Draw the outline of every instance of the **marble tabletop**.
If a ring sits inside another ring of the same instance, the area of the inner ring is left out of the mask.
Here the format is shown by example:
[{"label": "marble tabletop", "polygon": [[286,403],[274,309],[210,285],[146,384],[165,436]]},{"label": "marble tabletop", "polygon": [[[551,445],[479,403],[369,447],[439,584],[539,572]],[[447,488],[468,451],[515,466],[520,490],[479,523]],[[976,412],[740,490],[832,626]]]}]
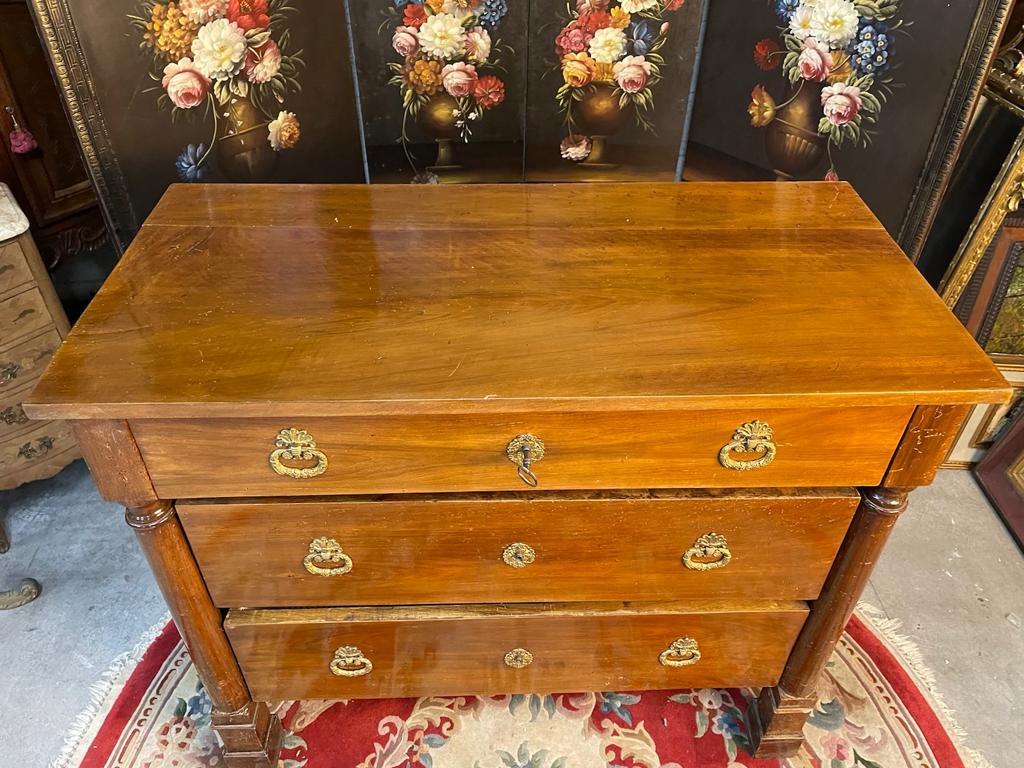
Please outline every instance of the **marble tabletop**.
[{"label": "marble tabletop", "polygon": [[29,224],[28,220],[16,201],[10,189],[6,184],[0,183],[0,241],[10,239],[21,234],[29,229]]}]

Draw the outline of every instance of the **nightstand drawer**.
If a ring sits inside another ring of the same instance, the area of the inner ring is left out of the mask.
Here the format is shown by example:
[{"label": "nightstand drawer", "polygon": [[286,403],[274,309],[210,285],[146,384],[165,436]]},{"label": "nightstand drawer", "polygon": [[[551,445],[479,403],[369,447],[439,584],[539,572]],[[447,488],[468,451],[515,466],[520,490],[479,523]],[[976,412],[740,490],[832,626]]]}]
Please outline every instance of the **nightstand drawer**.
[{"label": "nightstand drawer", "polygon": [[777,682],[790,649],[808,611],[803,603],[593,603],[576,606],[554,605],[351,608],[266,611],[236,610],[229,613],[224,625],[253,697],[262,701],[286,698],[333,699],[526,692],[588,691],[772,685]]},{"label": "nightstand drawer", "polygon": [[32,465],[51,460],[60,455],[77,447],[70,425],[65,422],[35,422],[31,430],[13,437],[0,444],[0,488],[14,487],[3,480],[8,476],[25,469]]},{"label": "nightstand drawer", "polygon": [[223,607],[254,607],[614,600],[701,599],[815,599],[860,499],[856,492],[798,492],[776,495],[736,491],[713,496],[697,492],[592,496],[546,493],[527,500],[510,495],[442,496],[436,499],[400,498],[238,503],[180,503],[177,510],[214,602]]},{"label": "nightstand drawer", "polygon": [[0,294],[21,285],[32,282],[33,278],[27,259],[21,246],[16,239],[0,245]]},{"label": "nightstand drawer", "polygon": [[61,343],[61,337],[54,328],[42,334],[20,343],[0,353],[0,393],[21,387],[37,378],[42,372]]},{"label": "nightstand drawer", "polygon": [[37,287],[33,287],[18,294],[0,302],[0,336],[6,341],[12,341],[40,331],[53,324],[53,320],[40,292]]},{"label": "nightstand drawer", "polygon": [[[140,420],[130,423],[157,491],[163,498],[241,497],[383,493],[529,490],[531,472],[538,490],[643,488],[871,486],[879,482],[912,412],[904,407],[864,407],[841,409],[778,409],[770,410],[481,415],[228,420]],[[529,456],[528,472],[520,465]]]}]

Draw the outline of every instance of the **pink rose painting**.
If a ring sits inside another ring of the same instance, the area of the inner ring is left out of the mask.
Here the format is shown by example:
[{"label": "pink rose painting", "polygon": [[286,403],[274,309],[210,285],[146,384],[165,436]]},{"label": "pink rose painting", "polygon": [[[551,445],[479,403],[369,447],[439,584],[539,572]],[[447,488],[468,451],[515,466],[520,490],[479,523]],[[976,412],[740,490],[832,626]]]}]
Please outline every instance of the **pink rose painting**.
[{"label": "pink rose painting", "polygon": [[821,101],[825,117],[831,124],[838,126],[846,125],[857,118],[862,106],[859,87],[844,84],[839,82],[822,90]]},{"label": "pink rose painting", "polygon": [[554,38],[554,48],[561,84],[554,95],[567,133],[559,148],[560,156],[568,161],[598,165],[608,164],[606,145],[608,136],[620,130],[631,121],[643,131],[654,135],[655,90],[663,80],[663,69],[666,65],[664,51],[673,33],[669,18],[683,6],[685,0],[575,0]]},{"label": "pink rose painting", "polygon": [[651,72],[651,63],[645,60],[643,56],[628,56],[613,65],[613,78],[624,93],[633,94],[640,92],[645,88]]},{"label": "pink rose painting", "polygon": [[807,37],[802,44],[802,49],[797,61],[801,76],[804,80],[812,80],[821,82],[826,81],[834,65],[833,58],[828,48],[822,45],[813,37]]},{"label": "pink rose painting", "polygon": [[[300,50],[294,50],[289,41],[288,18],[298,12],[287,0],[137,0],[137,13],[127,15],[130,23],[137,32],[149,63],[158,108],[169,110],[189,134],[188,142],[173,164],[182,181],[204,181],[214,165],[230,181],[265,181],[271,178],[280,153],[295,146],[301,133],[297,116],[283,109],[287,95],[302,90],[298,78],[305,65]],[[282,124],[281,115],[290,116]]]},{"label": "pink rose painting", "polygon": [[[389,74],[388,85],[396,89],[396,101],[402,111],[401,132],[397,138],[416,181],[436,181],[438,172],[459,169],[457,145],[471,143],[476,127],[489,118],[489,113],[505,102],[505,79],[516,52],[499,38],[499,32],[512,4],[511,0],[379,0],[384,21],[378,28],[379,37],[389,34],[394,55],[384,63]],[[423,170],[411,144],[425,138],[436,147],[436,161]]]},{"label": "pink rose painting", "polygon": [[[895,91],[894,69],[897,63],[894,56],[898,38],[907,33],[901,16],[903,0],[777,0],[772,6],[778,18],[780,46],[771,37],[756,41],[753,53],[755,64],[765,72],[780,71],[788,89],[784,98],[773,97],[767,84],[758,84],[752,93],[765,97],[752,99],[747,108],[753,127],[766,129],[765,149],[772,168],[784,176],[800,175],[814,169],[827,155],[828,169],[824,179],[839,180],[832,150],[845,145],[864,147],[871,142],[884,105]],[[816,137],[798,156],[788,154],[773,137],[793,128]],[[769,111],[762,106],[769,99],[774,107]]]},{"label": "pink rose painting", "polygon": [[442,84],[448,94],[456,98],[468,97],[472,94],[478,79],[475,66],[464,62],[445,65],[441,72]]}]

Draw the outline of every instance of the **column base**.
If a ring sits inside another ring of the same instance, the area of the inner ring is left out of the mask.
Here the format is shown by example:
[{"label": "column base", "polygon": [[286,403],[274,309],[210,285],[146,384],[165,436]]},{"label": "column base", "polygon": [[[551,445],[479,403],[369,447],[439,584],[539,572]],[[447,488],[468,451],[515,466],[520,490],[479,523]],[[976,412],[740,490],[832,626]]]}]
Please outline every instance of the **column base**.
[{"label": "column base", "polygon": [[803,727],[817,703],[816,698],[802,698],[789,695],[777,687],[768,687],[762,689],[755,703],[751,705],[748,716],[750,731],[750,741],[754,756],[760,759],[792,757],[798,752],[803,742]]},{"label": "column base", "polygon": [[277,764],[283,736],[282,726],[278,717],[270,712],[267,704],[262,702],[251,702],[240,710],[230,713],[225,713],[214,710],[212,717],[213,727],[224,743],[225,768],[274,768]]}]

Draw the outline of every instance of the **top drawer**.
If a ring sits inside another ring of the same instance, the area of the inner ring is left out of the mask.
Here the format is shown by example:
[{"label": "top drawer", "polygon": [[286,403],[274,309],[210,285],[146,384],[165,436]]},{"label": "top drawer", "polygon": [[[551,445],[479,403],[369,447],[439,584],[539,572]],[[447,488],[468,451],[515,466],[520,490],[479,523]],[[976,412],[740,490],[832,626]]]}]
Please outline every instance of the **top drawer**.
[{"label": "top drawer", "polygon": [[748,411],[706,411],[424,416],[393,416],[297,419],[142,420],[130,423],[157,492],[163,499],[505,490],[529,490],[534,479],[539,490],[564,489],[864,486],[878,484],[912,413],[905,407],[864,407],[843,409],[776,409],[755,413]]}]

